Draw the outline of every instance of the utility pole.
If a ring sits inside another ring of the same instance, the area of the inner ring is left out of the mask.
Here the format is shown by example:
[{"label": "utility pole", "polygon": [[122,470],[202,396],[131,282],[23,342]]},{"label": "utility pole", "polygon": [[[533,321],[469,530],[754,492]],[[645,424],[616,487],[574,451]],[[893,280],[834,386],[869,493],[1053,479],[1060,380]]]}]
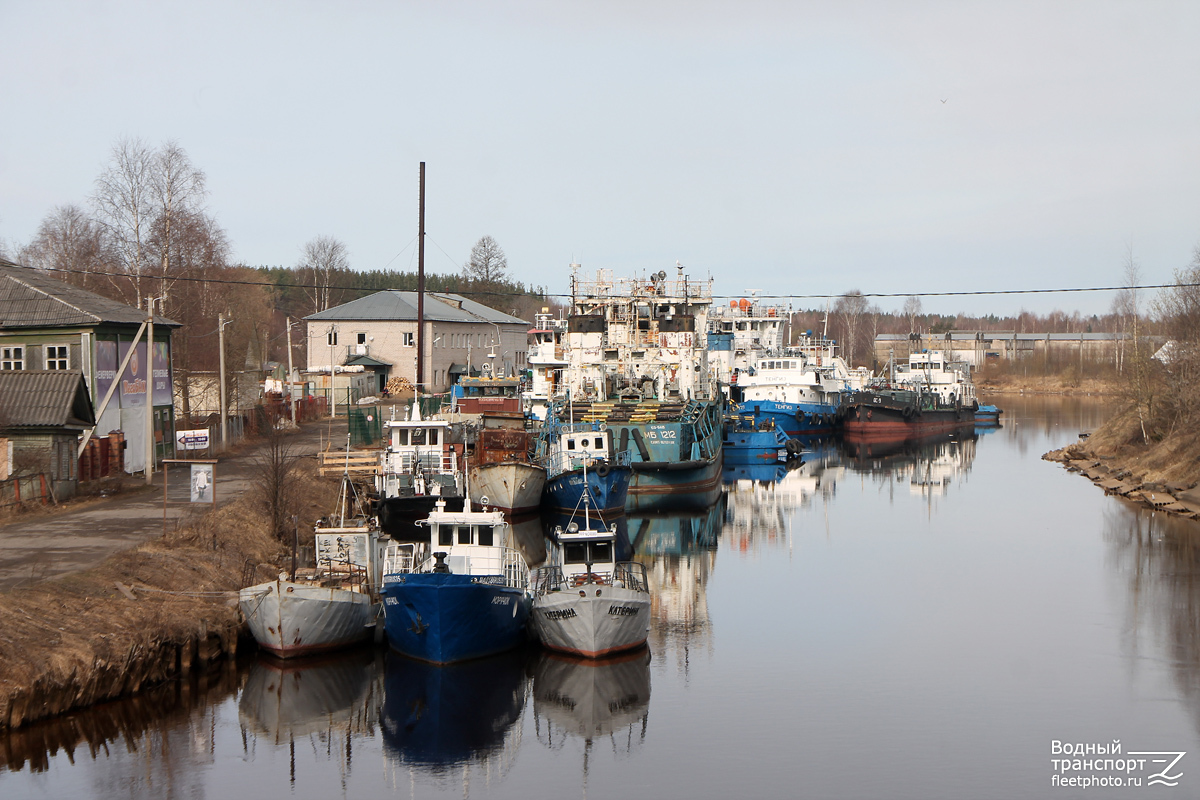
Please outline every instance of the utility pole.
[{"label": "utility pole", "polygon": [[227,417],[227,408],[225,362],[224,329],[226,323],[223,312],[218,315],[219,329],[219,366],[220,374],[219,378],[221,430],[222,453],[228,449]]},{"label": "utility pole", "polygon": [[153,393],[154,379],[153,358],[154,336],[154,324],[153,319],[155,298],[147,296],[147,342],[146,373],[147,377],[145,407],[146,420],[145,431],[146,439],[145,452],[146,456],[145,477],[147,485],[151,485],[154,468],[155,445],[153,423]]},{"label": "utility pole", "polygon": [[334,354],[335,344],[334,344],[337,331],[337,325],[331,325],[329,329],[328,339],[330,350],[330,388],[331,410],[331,417],[336,419],[336,398],[334,381],[335,375],[335,358]]},{"label": "utility pole", "polygon": [[287,350],[288,358],[288,370],[286,382],[287,390],[287,396],[291,413],[291,420],[294,427],[296,424],[295,400],[293,394],[293,360],[291,338],[290,332],[292,324],[289,317],[285,317]]},{"label": "utility pole", "polygon": [[425,162],[420,162],[419,179],[419,224],[418,247],[418,291],[417,324],[416,402],[419,402],[419,393],[425,385],[424,368],[424,343],[425,339],[424,322],[424,300],[425,286],[424,263],[425,203]]}]

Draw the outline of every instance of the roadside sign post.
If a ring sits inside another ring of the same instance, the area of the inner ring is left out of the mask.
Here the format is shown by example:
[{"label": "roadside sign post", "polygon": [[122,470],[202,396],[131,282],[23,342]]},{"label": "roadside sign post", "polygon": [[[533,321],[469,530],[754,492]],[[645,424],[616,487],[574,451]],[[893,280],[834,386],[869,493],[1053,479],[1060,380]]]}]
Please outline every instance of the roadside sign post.
[{"label": "roadside sign post", "polygon": [[[217,459],[163,459],[163,536],[167,534],[167,515],[168,505],[181,505],[202,504],[209,505],[211,510],[215,510],[217,506],[216,479]],[[179,500],[171,501],[168,494],[169,478],[170,472],[168,467],[173,464],[190,465],[188,501]],[[204,437],[201,447],[195,449],[208,448],[208,431],[180,431],[177,439],[182,442],[186,434],[203,433]]]}]

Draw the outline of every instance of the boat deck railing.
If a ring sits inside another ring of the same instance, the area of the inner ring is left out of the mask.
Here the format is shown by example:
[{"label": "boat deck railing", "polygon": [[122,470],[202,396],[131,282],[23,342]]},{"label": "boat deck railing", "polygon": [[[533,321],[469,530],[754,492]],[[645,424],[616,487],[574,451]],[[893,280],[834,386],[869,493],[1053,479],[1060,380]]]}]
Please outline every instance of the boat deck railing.
[{"label": "boat deck railing", "polygon": [[393,542],[388,545],[385,555],[383,570],[383,582],[387,584],[389,576],[416,571],[422,552],[425,546],[423,543],[403,543]]},{"label": "boat deck railing", "polygon": [[645,565],[637,562],[621,562],[616,564],[612,572],[602,571],[595,571],[567,576],[559,566],[539,567],[532,571],[530,578],[530,589],[535,598],[557,591],[565,591],[577,588],[589,582],[603,585],[618,586],[636,591],[648,593],[649,589]]},{"label": "boat deck railing", "polygon": [[388,473],[412,473],[418,471],[439,474],[455,474],[458,468],[456,452],[432,453],[428,451],[419,451],[408,450],[395,452],[385,452],[383,459],[383,470]]}]

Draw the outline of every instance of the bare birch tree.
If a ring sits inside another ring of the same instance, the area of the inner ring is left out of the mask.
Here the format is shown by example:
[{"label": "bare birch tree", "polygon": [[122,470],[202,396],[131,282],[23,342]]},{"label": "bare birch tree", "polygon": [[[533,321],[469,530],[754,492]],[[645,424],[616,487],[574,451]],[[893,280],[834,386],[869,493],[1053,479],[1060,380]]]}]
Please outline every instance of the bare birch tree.
[{"label": "bare birch tree", "polygon": [[54,278],[96,291],[98,282],[107,280],[103,275],[93,274],[108,271],[113,261],[103,230],[85,211],[74,204],[56,207],[43,219],[33,240],[20,251],[19,257],[22,263],[36,269],[54,271]]},{"label": "bare birch tree", "polygon": [[128,277],[128,283],[114,276],[110,279],[114,287],[128,301],[141,306],[143,294],[142,277],[147,272],[148,262],[146,242],[153,219],[153,201],[156,161],[155,151],[139,138],[123,138],[113,146],[110,164],[95,181],[95,193],[92,198],[98,223],[103,227],[119,256],[122,270]]},{"label": "bare birch tree", "polygon": [[175,140],[171,140],[162,145],[154,154],[151,177],[151,207],[154,218],[153,242],[157,247],[157,261],[159,265],[158,285],[156,289],[158,296],[166,296],[169,276],[172,270],[172,251],[177,248],[176,236],[179,216],[191,212],[200,212],[202,202],[207,193],[205,174],[194,166],[186,153]]},{"label": "bare birch tree", "polygon": [[301,271],[308,273],[311,285],[304,290],[312,303],[315,313],[328,309],[332,304],[333,284],[338,273],[349,269],[348,253],[345,245],[334,237],[322,235],[314,238],[305,244],[302,258],[298,266]]},{"label": "bare birch tree", "polygon": [[917,325],[916,321],[922,312],[922,303],[920,297],[915,295],[910,295],[905,301],[903,311],[909,322],[909,334],[917,332]]},{"label": "bare birch tree", "polygon": [[833,311],[842,333],[843,353],[849,365],[854,366],[857,357],[860,344],[859,339],[862,318],[867,311],[868,302],[860,290],[852,290],[838,298],[834,306]]}]

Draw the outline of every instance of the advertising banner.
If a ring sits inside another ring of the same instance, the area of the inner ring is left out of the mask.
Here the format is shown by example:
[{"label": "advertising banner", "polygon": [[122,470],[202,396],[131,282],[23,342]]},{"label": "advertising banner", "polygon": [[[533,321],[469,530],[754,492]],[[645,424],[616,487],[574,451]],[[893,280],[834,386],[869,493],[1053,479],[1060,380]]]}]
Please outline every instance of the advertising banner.
[{"label": "advertising banner", "polygon": [[[117,344],[116,340],[96,340],[96,358],[95,362],[96,376],[96,393],[97,403],[105,396],[116,377],[116,370],[119,365]],[[115,398],[118,406],[119,406],[119,398]]]},{"label": "advertising banner", "polygon": [[[139,341],[137,347],[124,372],[120,377],[119,396],[121,408],[138,408],[146,406],[149,367],[146,356],[146,347],[144,341]],[[120,341],[118,349],[118,354],[122,361],[130,349],[131,341]]]},{"label": "advertising banner", "polygon": [[153,346],[153,388],[152,393],[154,406],[172,405],[173,397],[168,342],[154,341]]}]

